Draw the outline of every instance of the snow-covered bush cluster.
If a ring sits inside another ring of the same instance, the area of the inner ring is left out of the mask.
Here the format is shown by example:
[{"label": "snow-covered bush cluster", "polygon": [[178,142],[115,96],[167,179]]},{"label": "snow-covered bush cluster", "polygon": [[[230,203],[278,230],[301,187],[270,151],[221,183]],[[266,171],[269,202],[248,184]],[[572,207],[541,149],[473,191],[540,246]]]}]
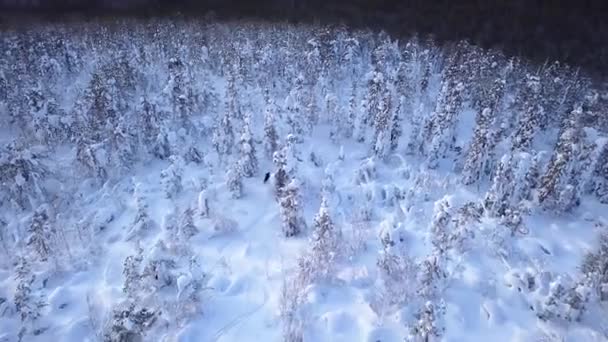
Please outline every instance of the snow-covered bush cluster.
[{"label": "snow-covered bush cluster", "polygon": [[[593,317],[604,314],[608,293],[608,230],[601,216],[608,201],[608,95],[599,83],[558,62],[538,66],[463,42],[439,45],[429,38],[393,39],[387,34],[333,27],[185,20],[95,22],[82,26],[56,24],[0,34],[0,341],[98,338],[105,341],[170,340],[216,340],[246,319],[275,305],[283,328],[280,333],[268,332],[268,340],[360,340],[350,309],[379,325],[393,327],[400,340],[481,340],[504,328],[506,321],[523,313],[565,335],[563,326],[600,338],[607,338],[608,324]],[[478,303],[487,321],[475,321],[467,339],[454,316]],[[264,302],[242,313],[230,300],[250,305],[262,296]],[[341,305],[340,313],[314,314],[331,306],[331,298]],[[513,313],[500,304],[505,299],[518,301]],[[227,314],[225,327],[212,317]],[[62,328],[55,317],[71,323]],[[539,328],[533,324],[515,329]]]}]

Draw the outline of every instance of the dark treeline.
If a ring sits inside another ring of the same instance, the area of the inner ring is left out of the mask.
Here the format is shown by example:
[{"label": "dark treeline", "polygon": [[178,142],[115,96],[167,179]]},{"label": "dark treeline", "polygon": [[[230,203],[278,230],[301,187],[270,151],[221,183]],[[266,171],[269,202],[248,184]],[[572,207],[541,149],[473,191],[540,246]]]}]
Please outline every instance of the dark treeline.
[{"label": "dark treeline", "polygon": [[259,18],[273,20],[286,20],[302,22],[343,23],[358,27],[372,27],[386,30],[396,35],[431,34],[440,42],[466,39],[484,47],[497,47],[505,50],[508,54],[522,56],[541,63],[550,60],[558,60],[580,67],[598,75],[608,75],[608,1],[597,0],[563,1],[498,0],[494,1],[480,0],[434,0],[264,0],[260,1],[238,0],[91,0],[0,0],[0,9],[4,15],[0,18],[5,26],[28,25],[32,20],[23,20],[24,16],[36,21],[45,20],[72,20],[87,19],[92,16],[151,16],[174,15],[177,11],[198,17],[212,10],[219,18]]}]

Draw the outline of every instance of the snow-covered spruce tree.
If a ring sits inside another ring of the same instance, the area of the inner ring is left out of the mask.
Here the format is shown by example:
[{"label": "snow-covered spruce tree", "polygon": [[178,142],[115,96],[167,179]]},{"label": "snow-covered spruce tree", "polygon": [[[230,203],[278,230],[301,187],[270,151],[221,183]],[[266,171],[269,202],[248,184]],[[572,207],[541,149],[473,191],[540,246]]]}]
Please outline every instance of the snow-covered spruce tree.
[{"label": "snow-covered spruce tree", "polygon": [[356,129],[355,125],[359,125],[360,117],[359,109],[360,101],[358,101],[357,84],[354,80],[351,85],[348,99],[347,114],[346,118],[344,120],[344,137],[348,139],[352,138],[354,136]]},{"label": "snow-covered spruce tree", "polygon": [[141,247],[137,247],[136,254],[127,256],[123,263],[123,269],[122,273],[124,278],[123,287],[122,289],[129,299],[138,299],[143,287],[142,267],[143,261],[143,250]]},{"label": "snow-covered spruce tree", "polygon": [[185,62],[180,57],[174,57],[169,60],[168,65],[169,76],[163,94],[173,115],[173,122],[190,132],[193,126],[191,121],[192,113],[198,105],[199,95],[195,90]]},{"label": "snow-covered spruce tree", "polygon": [[274,153],[278,150],[279,139],[276,127],[276,122],[277,108],[273,100],[267,94],[266,106],[264,116],[264,139],[263,139],[265,154],[266,152],[267,157],[272,158]]},{"label": "snow-covered spruce tree", "polygon": [[579,321],[585,309],[585,306],[588,299],[588,292],[583,284],[576,284],[568,275],[556,277],[549,285],[548,293],[540,302],[533,306],[533,308],[538,318],[545,321],[550,320],[560,319],[568,321]]},{"label": "snow-covered spruce tree", "polygon": [[142,183],[137,183],[135,186],[133,195],[135,200],[136,214],[128,234],[128,239],[132,239],[146,233],[150,231],[154,228],[155,224],[152,218],[150,217],[148,199],[145,193],[144,187]]},{"label": "snow-covered spruce tree", "polygon": [[49,143],[58,142],[64,139],[67,135],[65,124],[62,121],[65,115],[59,106],[54,96],[49,92],[44,90],[42,86],[37,85],[28,92],[26,96],[29,108],[29,115],[31,122],[33,133],[37,140],[43,143]]},{"label": "snow-covered spruce tree", "polygon": [[296,179],[292,179],[288,185],[283,189],[283,193],[280,199],[280,211],[282,219],[282,229],[285,237],[290,237],[298,235],[307,228],[301,212],[302,210],[301,206],[300,189],[298,181]]},{"label": "snow-covered spruce tree", "polygon": [[151,249],[146,258],[146,263],[142,273],[142,281],[144,285],[144,291],[146,292],[146,296],[153,295],[165,287],[175,286],[176,280],[176,274],[177,262],[166,244],[163,240],[159,240]]},{"label": "snow-covered spruce tree", "polygon": [[328,93],[324,99],[324,110],[326,119],[330,126],[329,129],[330,130],[329,135],[331,141],[337,144],[340,141],[344,134],[343,133],[344,129],[343,128],[342,116],[339,110],[338,105],[338,100],[336,96],[332,93]]},{"label": "snow-covered spruce tree", "polygon": [[198,233],[199,230],[194,223],[195,210],[191,207],[187,207],[182,213],[180,218],[180,222],[178,228],[178,234],[182,239],[187,240]]},{"label": "snow-covered spruce tree", "polygon": [[252,177],[256,175],[258,171],[258,160],[257,160],[255,144],[253,138],[250,125],[251,125],[251,115],[248,113],[246,113],[244,119],[243,131],[242,132],[239,143],[240,149],[240,158],[239,162],[242,170],[243,176],[248,177]]},{"label": "snow-covered spruce tree", "polygon": [[165,197],[171,199],[178,195],[183,189],[182,180],[184,168],[183,159],[179,156],[170,156],[170,163],[169,167],[161,171],[160,177],[162,186],[165,193]]},{"label": "snow-covered spruce tree", "polygon": [[153,325],[157,318],[158,313],[143,306],[142,304],[132,300],[127,300],[120,303],[112,309],[111,315],[107,323],[103,330],[103,342],[113,342],[118,341],[122,342],[135,341],[139,341],[143,339],[146,331]]},{"label": "snow-covered spruce tree", "polygon": [[76,143],[76,159],[79,165],[86,170],[89,175],[103,182],[108,178],[108,156],[107,151],[105,148],[105,144],[101,143],[96,143],[84,137],[79,137]]},{"label": "snow-covered spruce tree", "polygon": [[138,142],[147,149],[149,153],[154,154],[154,144],[160,132],[161,122],[161,116],[156,104],[148,96],[144,95],[140,97],[135,109],[135,113],[137,120],[138,134]]},{"label": "snow-covered spruce tree", "polygon": [[39,204],[38,201],[43,200],[46,196],[46,192],[44,186],[44,182],[51,173],[43,162],[44,154],[38,153],[32,150],[19,145],[14,142],[12,142],[0,147],[0,203],[9,203],[20,210],[25,210],[34,208]]},{"label": "snow-covered spruce tree", "polygon": [[127,119],[124,115],[117,119],[117,124],[112,133],[110,142],[110,146],[112,150],[113,161],[119,170],[127,171],[130,170],[134,163],[137,155],[137,136],[133,127],[127,122]]},{"label": "snow-covered spruce tree", "polygon": [[512,149],[525,151],[532,146],[533,139],[540,126],[544,112],[541,101],[542,86],[538,77],[527,74],[525,78],[523,87],[518,99],[519,107],[519,111],[517,127],[512,139]]},{"label": "snow-covered spruce tree", "polygon": [[363,113],[357,128],[357,141],[364,141],[367,127],[374,127],[374,133],[373,139],[371,142],[372,148],[376,154],[382,157],[384,156],[384,151],[389,149],[390,145],[391,96],[385,76],[381,72],[374,70],[367,75],[366,90],[366,94],[363,100]]},{"label": "snow-covered spruce tree", "polygon": [[419,150],[428,151],[428,166],[431,168],[437,168],[440,159],[444,158],[447,152],[452,149],[455,139],[455,128],[458,116],[462,108],[465,88],[463,83],[457,78],[459,74],[458,62],[457,58],[453,57],[446,71],[441,84],[441,88],[434,112],[426,122],[423,128],[423,139],[422,144],[428,144],[429,148],[423,147]]},{"label": "snow-covered spruce tree", "polygon": [[402,120],[405,115],[406,111],[410,105],[407,97],[402,95],[399,98],[398,104],[395,109],[392,113],[390,133],[390,150],[394,151],[398,148],[400,139],[402,135]]},{"label": "snow-covered spruce tree", "polygon": [[286,99],[284,107],[287,113],[287,124],[290,130],[289,132],[300,139],[304,137],[306,133],[310,132],[309,127],[312,123],[307,122],[308,115],[307,117],[309,102],[309,95],[307,91],[304,76],[300,74],[296,79],[293,86]]},{"label": "snow-covered spruce tree", "polygon": [[[585,255],[581,269],[586,283],[588,283],[594,291],[596,296],[602,301],[608,301],[608,234],[604,231],[601,232],[598,240],[599,242],[595,250]],[[602,227],[605,231],[605,227]]]},{"label": "snow-covered spruce tree", "polygon": [[100,72],[95,72],[92,76],[91,80],[83,95],[82,99],[85,112],[80,114],[84,131],[82,134],[96,142],[102,141],[108,132],[113,126],[118,115],[116,100],[119,98],[115,95],[119,92],[116,88],[114,81],[107,78],[107,76]]},{"label": "snow-covered spruce tree", "polygon": [[463,183],[469,185],[477,182],[488,176],[493,169],[494,155],[494,149],[497,142],[496,136],[497,134],[493,129],[493,125],[497,114],[505,91],[506,84],[504,74],[509,70],[504,70],[492,80],[490,84],[487,84],[487,88],[482,88],[482,95],[475,105],[479,109],[476,118],[476,124],[473,138],[469,146],[465,157],[463,171]]},{"label": "snow-covered spruce tree", "polygon": [[558,141],[554,150],[555,151],[547,168],[546,172],[541,179],[538,197],[540,204],[547,209],[562,211],[569,211],[578,205],[579,200],[577,188],[580,182],[575,178],[580,177],[581,173],[579,169],[583,161],[579,160],[583,152],[584,132],[580,126],[578,119],[581,113],[580,107],[573,111],[571,117],[563,124]]},{"label": "snow-covered spruce tree", "polygon": [[235,115],[225,108],[224,113],[217,121],[213,131],[212,143],[221,161],[226,157],[232,153],[232,147],[235,141],[234,132],[232,124],[232,116]]},{"label": "snow-covered spruce tree", "polygon": [[462,180],[465,185],[469,185],[480,181],[483,177],[488,175],[488,171],[492,168],[488,165],[492,162],[493,153],[491,146],[493,139],[490,125],[494,114],[489,108],[485,108],[476,116],[476,125],[472,141],[468,149],[462,173]]},{"label": "snow-covered spruce tree", "polygon": [[231,123],[235,128],[238,131],[242,122],[243,117],[241,107],[241,103],[238,90],[236,85],[243,86],[243,85],[238,83],[239,81],[239,72],[237,68],[241,64],[234,66],[228,72],[226,82],[227,83],[226,88],[224,106],[224,110],[229,116]]},{"label": "snow-covered spruce tree", "polygon": [[441,253],[447,253],[453,246],[455,235],[454,237],[453,215],[449,199],[445,197],[434,204],[434,214],[429,231],[431,235],[431,241],[435,249]]},{"label": "snow-covered spruce tree", "polygon": [[311,260],[316,276],[315,278],[326,279],[331,276],[335,261],[338,255],[339,237],[338,229],[335,225],[331,215],[327,198],[323,196],[319,211],[314,219],[313,228],[310,245],[311,245],[310,256]]},{"label": "snow-covered spruce tree", "polygon": [[589,181],[590,189],[591,193],[595,194],[601,203],[608,204],[608,142],[605,142],[600,149],[599,153],[597,154],[597,158],[592,165],[594,165],[591,176],[590,175],[591,180]]},{"label": "snow-covered spruce tree", "polygon": [[298,164],[301,160],[298,147],[298,139],[294,134],[289,134],[286,139],[285,145],[283,148],[283,155],[285,156],[286,166],[286,171],[291,179],[298,178]]},{"label": "snow-covered spruce tree", "polygon": [[502,157],[496,168],[491,187],[486,194],[484,201],[484,207],[491,216],[502,216],[510,206],[510,197],[514,179],[513,171],[512,158],[508,153]]},{"label": "snow-covered spruce tree", "polygon": [[443,282],[447,277],[445,270],[445,263],[447,259],[446,255],[442,254],[437,250],[433,250],[431,254],[421,261],[418,266],[419,271],[418,276],[418,285],[417,294],[427,300],[436,300],[440,298],[442,289],[444,286]]},{"label": "snow-covered spruce tree", "polygon": [[32,271],[29,263],[25,257],[21,256],[16,261],[14,278],[17,283],[13,299],[13,303],[22,323],[22,327],[19,333],[21,339],[29,332],[36,334],[35,324],[42,315],[41,311],[46,304],[42,297],[34,293],[33,285],[36,279],[35,275]]},{"label": "snow-covered spruce tree", "polygon": [[[417,279],[418,267],[413,258],[408,255],[406,250],[399,245],[399,241],[397,241],[391,236],[383,236],[381,240],[383,248],[378,257],[376,264],[380,274],[382,292],[381,297],[382,305],[403,305],[415,296],[417,289]],[[382,311],[385,309],[379,308],[375,311]]]},{"label": "snow-covered spruce tree", "polygon": [[172,151],[171,146],[169,139],[169,135],[170,133],[168,128],[169,124],[168,120],[164,120],[160,125],[157,136],[156,134],[153,139],[150,146],[152,150],[152,154],[157,158],[164,160],[168,159],[172,155]]},{"label": "snow-covered spruce tree", "polygon": [[45,261],[56,253],[54,250],[55,246],[57,232],[49,215],[48,210],[48,206],[43,205],[35,211],[30,224],[27,230],[28,234],[26,245],[39,257],[41,261]]},{"label": "snow-covered spruce tree", "polygon": [[416,315],[416,321],[410,328],[410,334],[405,340],[409,342],[429,342],[440,341],[445,331],[445,326],[444,328],[441,322],[441,318],[445,313],[445,305],[442,301],[435,303],[432,301],[427,301]]},{"label": "snow-covered spruce tree", "polygon": [[287,163],[285,155],[283,149],[276,151],[273,155],[273,162],[275,166],[274,178],[275,194],[278,201],[279,201],[283,194],[285,188],[290,181],[290,178],[287,172]]},{"label": "snow-covered spruce tree", "polygon": [[244,171],[243,170],[241,164],[237,162],[232,164],[232,165],[226,173],[226,184],[230,192],[233,199],[238,199],[242,197],[243,193],[243,187],[242,180]]}]

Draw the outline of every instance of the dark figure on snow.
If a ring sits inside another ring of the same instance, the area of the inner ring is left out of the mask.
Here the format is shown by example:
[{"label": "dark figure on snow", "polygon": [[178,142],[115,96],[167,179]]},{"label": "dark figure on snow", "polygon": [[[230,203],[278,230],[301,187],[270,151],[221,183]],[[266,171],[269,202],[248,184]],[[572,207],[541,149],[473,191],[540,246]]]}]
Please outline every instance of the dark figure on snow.
[{"label": "dark figure on snow", "polygon": [[268,172],[265,174],[264,183],[264,184],[267,183],[268,179],[269,181],[270,176],[270,172]]}]

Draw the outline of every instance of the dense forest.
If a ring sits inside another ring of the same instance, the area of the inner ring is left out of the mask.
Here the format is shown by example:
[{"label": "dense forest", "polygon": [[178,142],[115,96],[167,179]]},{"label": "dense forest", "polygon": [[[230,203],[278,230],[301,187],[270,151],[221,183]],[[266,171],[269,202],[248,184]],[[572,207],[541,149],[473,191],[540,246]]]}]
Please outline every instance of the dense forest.
[{"label": "dense forest", "polygon": [[[524,314],[520,327],[555,339],[579,328],[600,340],[607,337],[605,303],[608,298],[608,231],[603,212],[608,201],[608,93],[584,71],[555,61],[539,64],[463,41],[439,44],[432,36],[416,35],[404,41],[382,31],[350,29],[346,26],[159,18],[143,20],[125,19],[41,25],[1,32],[0,50],[0,255],[0,340],[93,339],[105,341],[170,340],[197,340],[197,327],[220,327],[221,309],[243,306],[248,310],[212,335],[216,340],[258,313],[279,311],[280,329],[274,329],[272,317],[257,321],[256,332],[280,330],[280,335],[268,335],[269,340],[332,340],[330,332],[347,340],[348,323],[356,321],[346,309],[365,303],[353,311],[394,330],[398,340],[428,341],[463,337],[450,309],[471,310],[466,296],[484,296],[483,318],[495,324],[468,332],[481,340],[507,327],[498,324]],[[311,313],[331,305],[331,298],[339,305],[340,318]],[[330,297],[334,287],[346,294],[361,293],[360,298]],[[272,172],[272,183],[262,184],[262,174]],[[248,285],[237,284],[234,274],[242,274]],[[509,313],[502,301],[522,310]],[[242,296],[238,305],[230,305],[235,293]],[[470,276],[474,265],[483,276]],[[322,329],[325,320],[338,323]],[[355,275],[354,265],[366,271]]]}]

